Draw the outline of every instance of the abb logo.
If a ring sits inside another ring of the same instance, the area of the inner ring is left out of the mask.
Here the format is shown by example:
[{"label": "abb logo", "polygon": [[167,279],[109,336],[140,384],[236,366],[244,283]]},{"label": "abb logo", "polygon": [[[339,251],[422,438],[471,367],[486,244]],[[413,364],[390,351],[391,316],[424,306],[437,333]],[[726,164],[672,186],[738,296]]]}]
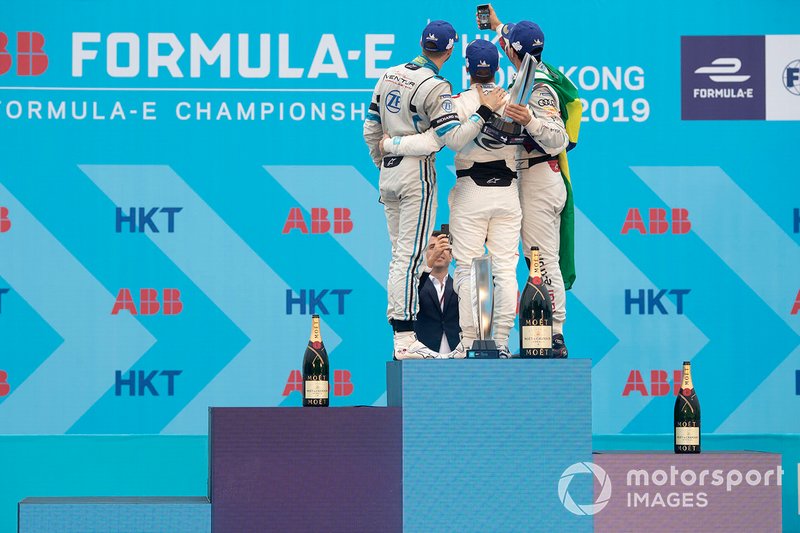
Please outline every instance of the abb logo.
[{"label": "abb logo", "polygon": [[8,375],[6,371],[0,370],[0,398],[8,395],[10,391],[10,386],[7,381]]},{"label": "abb logo", "polygon": [[[44,50],[45,39],[41,33],[35,32],[17,32],[16,52],[17,75],[22,76],[37,76],[42,74],[48,69],[48,57]],[[9,40],[8,35],[0,31],[0,75],[8,73],[14,62],[14,58],[8,48]]]},{"label": "abb logo", "polygon": [[800,291],[798,291],[796,298],[796,299],[792,308],[791,314],[793,315],[797,315],[800,310]]},{"label": "abb logo", "polygon": [[[351,213],[350,208],[338,207],[334,208],[333,229],[333,234],[346,234],[351,232],[354,226],[351,217]],[[331,223],[329,219],[329,210],[324,208],[311,208],[311,234],[322,234],[329,233],[331,229]],[[302,211],[299,207],[291,208],[282,231],[283,234],[287,234],[292,230],[297,229],[304,235],[309,233],[308,227]]]},{"label": "abb logo", "polygon": [[[649,208],[649,233],[652,234],[666,234],[670,229],[670,224],[667,219],[667,213],[665,209],[659,208]],[[672,208],[672,214],[671,233],[680,235],[688,233],[691,229],[691,223],[688,219],[689,213],[688,209],[678,208]],[[621,233],[625,235],[634,230],[647,235],[648,230],[645,226],[642,216],[637,208],[631,208],[628,212]]]},{"label": "abb logo", "polygon": [[[334,396],[350,396],[354,390],[354,386],[351,380],[351,373],[347,370],[334,370]],[[288,378],[283,392],[283,396],[287,396],[293,392],[303,392],[303,381],[301,372],[298,370],[292,370]]]},{"label": "abb logo", "polygon": [[[123,310],[128,310],[133,316],[139,313],[144,316],[157,314],[162,310],[162,306],[158,298],[158,290],[147,288],[139,290],[140,296],[140,304],[138,310],[136,304],[132,298],[130,290],[123,288],[119,292],[112,310],[111,314],[116,315]],[[181,313],[183,309],[183,304],[180,300],[180,291],[176,289],[163,289],[163,309],[162,314],[167,315],[176,315]]]},{"label": "abb logo", "polygon": [[0,233],[8,232],[11,228],[11,221],[9,217],[9,211],[7,207],[0,206]]},{"label": "abb logo", "polygon": [[644,396],[665,396],[670,395],[670,391],[675,396],[679,395],[682,378],[682,370],[673,370],[673,382],[671,385],[668,380],[668,372],[664,370],[651,370],[650,375],[650,387],[649,392],[646,384],[639,370],[631,370],[622,394],[623,397],[627,397],[633,392],[637,392]]}]

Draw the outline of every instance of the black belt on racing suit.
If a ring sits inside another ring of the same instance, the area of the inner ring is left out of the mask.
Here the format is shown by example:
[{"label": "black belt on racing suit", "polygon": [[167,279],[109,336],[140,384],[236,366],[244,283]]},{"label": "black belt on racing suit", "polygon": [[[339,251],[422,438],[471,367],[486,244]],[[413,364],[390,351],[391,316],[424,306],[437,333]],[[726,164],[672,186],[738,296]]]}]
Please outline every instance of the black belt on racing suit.
[{"label": "black belt on racing suit", "polygon": [[471,168],[458,170],[457,169],[456,174],[458,178],[465,177],[471,177],[476,184],[480,186],[497,187],[506,187],[510,185],[513,179],[517,177],[515,172],[507,167],[505,160],[495,160],[497,161],[474,163]]}]

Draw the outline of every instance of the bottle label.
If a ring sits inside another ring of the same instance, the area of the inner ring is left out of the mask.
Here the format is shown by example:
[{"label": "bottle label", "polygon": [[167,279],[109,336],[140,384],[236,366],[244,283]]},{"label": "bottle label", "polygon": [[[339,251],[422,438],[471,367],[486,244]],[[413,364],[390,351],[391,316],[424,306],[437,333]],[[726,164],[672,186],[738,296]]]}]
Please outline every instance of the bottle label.
[{"label": "bottle label", "polygon": [[700,446],[700,427],[675,427],[675,444],[681,446]]},{"label": "bottle label", "polygon": [[522,326],[522,349],[547,349],[552,348],[552,326]]},{"label": "bottle label", "polygon": [[329,388],[328,381],[305,381],[305,399],[327,399],[329,396]]}]

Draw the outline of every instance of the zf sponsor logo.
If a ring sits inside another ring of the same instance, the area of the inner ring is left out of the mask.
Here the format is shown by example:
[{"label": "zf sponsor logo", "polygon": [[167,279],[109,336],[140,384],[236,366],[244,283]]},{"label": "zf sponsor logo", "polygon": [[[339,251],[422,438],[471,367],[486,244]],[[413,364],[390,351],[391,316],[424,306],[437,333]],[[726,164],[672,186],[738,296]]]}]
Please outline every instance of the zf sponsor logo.
[{"label": "zf sponsor logo", "polygon": [[140,370],[131,370],[127,372],[117,370],[115,373],[115,396],[122,396],[140,397],[145,396],[160,396],[164,395],[171,396],[175,396],[175,379],[184,372],[181,370],[154,370],[150,371]]},{"label": "zf sponsor logo", "polygon": [[625,289],[625,315],[631,315],[634,308],[638,308],[638,315],[653,315],[658,313],[664,315],[670,314],[667,309],[661,301],[664,296],[668,294],[675,296],[676,315],[680,315],[684,314],[684,297],[690,293],[692,289],[663,289],[656,291],[652,289],[645,290],[640,288],[636,293],[629,289]]},{"label": "zf sponsor logo", "polygon": [[183,309],[183,304],[181,300],[181,292],[177,289],[168,288],[161,291],[162,298],[160,301],[157,289],[147,288],[140,289],[139,294],[140,297],[138,309],[136,302],[132,297],[130,289],[124,288],[119,291],[112,309],[111,314],[116,315],[123,311],[128,311],[132,315],[140,314],[144,316],[161,314],[166,315],[177,315],[182,313]]},{"label": "zf sponsor logo", "polygon": [[[319,314],[326,315],[330,314],[328,304],[340,315],[345,314],[345,297],[351,293],[353,289],[325,289],[321,290],[309,289],[299,289],[299,293],[296,297],[291,289],[287,289],[286,294],[286,315],[292,315],[296,306],[300,315],[312,314]],[[331,297],[336,297],[335,303],[331,303]],[[328,297],[326,306],[325,300],[326,296]]]},{"label": "zf sponsor logo", "polygon": [[660,234],[666,234],[670,232],[677,235],[682,235],[686,234],[690,231],[692,226],[689,220],[689,210],[682,208],[673,208],[671,211],[671,224],[667,215],[667,211],[662,208],[649,208],[649,221],[647,226],[638,208],[630,208],[627,214],[622,228],[621,233],[625,235],[632,231],[645,235],[649,233],[653,235]]},{"label": "zf sponsor logo", "polygon": [[[333,208],[333,225],[331,222],[329,210],[321,207],[315,207],[311,209],[311,215],[310,234],[323,234],[330,233],[332,229],[334,234],[347,234],[353,231],[354,226],[351,216],[350,208],[340,207]],[[296,230],[303,234],[309,234],[309,226],[300,207],[291,208],[281,233],[286,234]]]},{"label": "zf sponsor logo", "polygon": [[[351,372],[348,370],[334,370],[333,388],[334,396],[350,396],[354,391],[354,384],[352,383]],[[283,393],[284,398],[294,392],[303,392],[303,381],[301,372],[298,370],[292,370],[286,382]]]},{"label": "zf sponsor logo", "polygon": [[10,39],[6,33],[0,32],[0,75],[8,73],[16,62],[16,75],[21,76],[38,76],[44,73],[48,67],[48,57],[44,50],[45,39],[42,33],[26,31],[17,33],[16,46],[16,54],[12,53]]},{"label": "zf sponsor logo", "polygon": [[643,396],[651,396],[658,397],[671,395],[675,396],[679,395],[682,379],[682,370],[672,370],[672,383],[669,382],[669,373],[665,370],[650,370],[649,390],[641,372],[637,369],[630,370],[630,372],[626,383],[622,393],[622,397],[627,397],[632,393],[636,392]]}]

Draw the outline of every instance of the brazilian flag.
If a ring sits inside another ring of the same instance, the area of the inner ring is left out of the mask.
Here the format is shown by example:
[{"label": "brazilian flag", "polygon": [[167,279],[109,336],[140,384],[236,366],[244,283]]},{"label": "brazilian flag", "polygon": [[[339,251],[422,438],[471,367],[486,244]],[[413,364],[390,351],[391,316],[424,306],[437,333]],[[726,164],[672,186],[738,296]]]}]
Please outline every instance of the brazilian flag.
[{"label": "brazilian flag", "polygon": [[582,107],[576,87],[566,76],[546,62],[542,62],[547,68],[547,74],[541,70],[536,70],[536,83],[546,83],[558,96],[561,116],[564,122],[569,140],[569,145],[558,157],[558,162],[565,185],[567,194],[566,204],[561,214],[560,237],[560,252],[559,263],[566,290],[571,289],[576,277],[574,250],[574,202],[567,156],[567,152],[576,146],[581,122]]}]

